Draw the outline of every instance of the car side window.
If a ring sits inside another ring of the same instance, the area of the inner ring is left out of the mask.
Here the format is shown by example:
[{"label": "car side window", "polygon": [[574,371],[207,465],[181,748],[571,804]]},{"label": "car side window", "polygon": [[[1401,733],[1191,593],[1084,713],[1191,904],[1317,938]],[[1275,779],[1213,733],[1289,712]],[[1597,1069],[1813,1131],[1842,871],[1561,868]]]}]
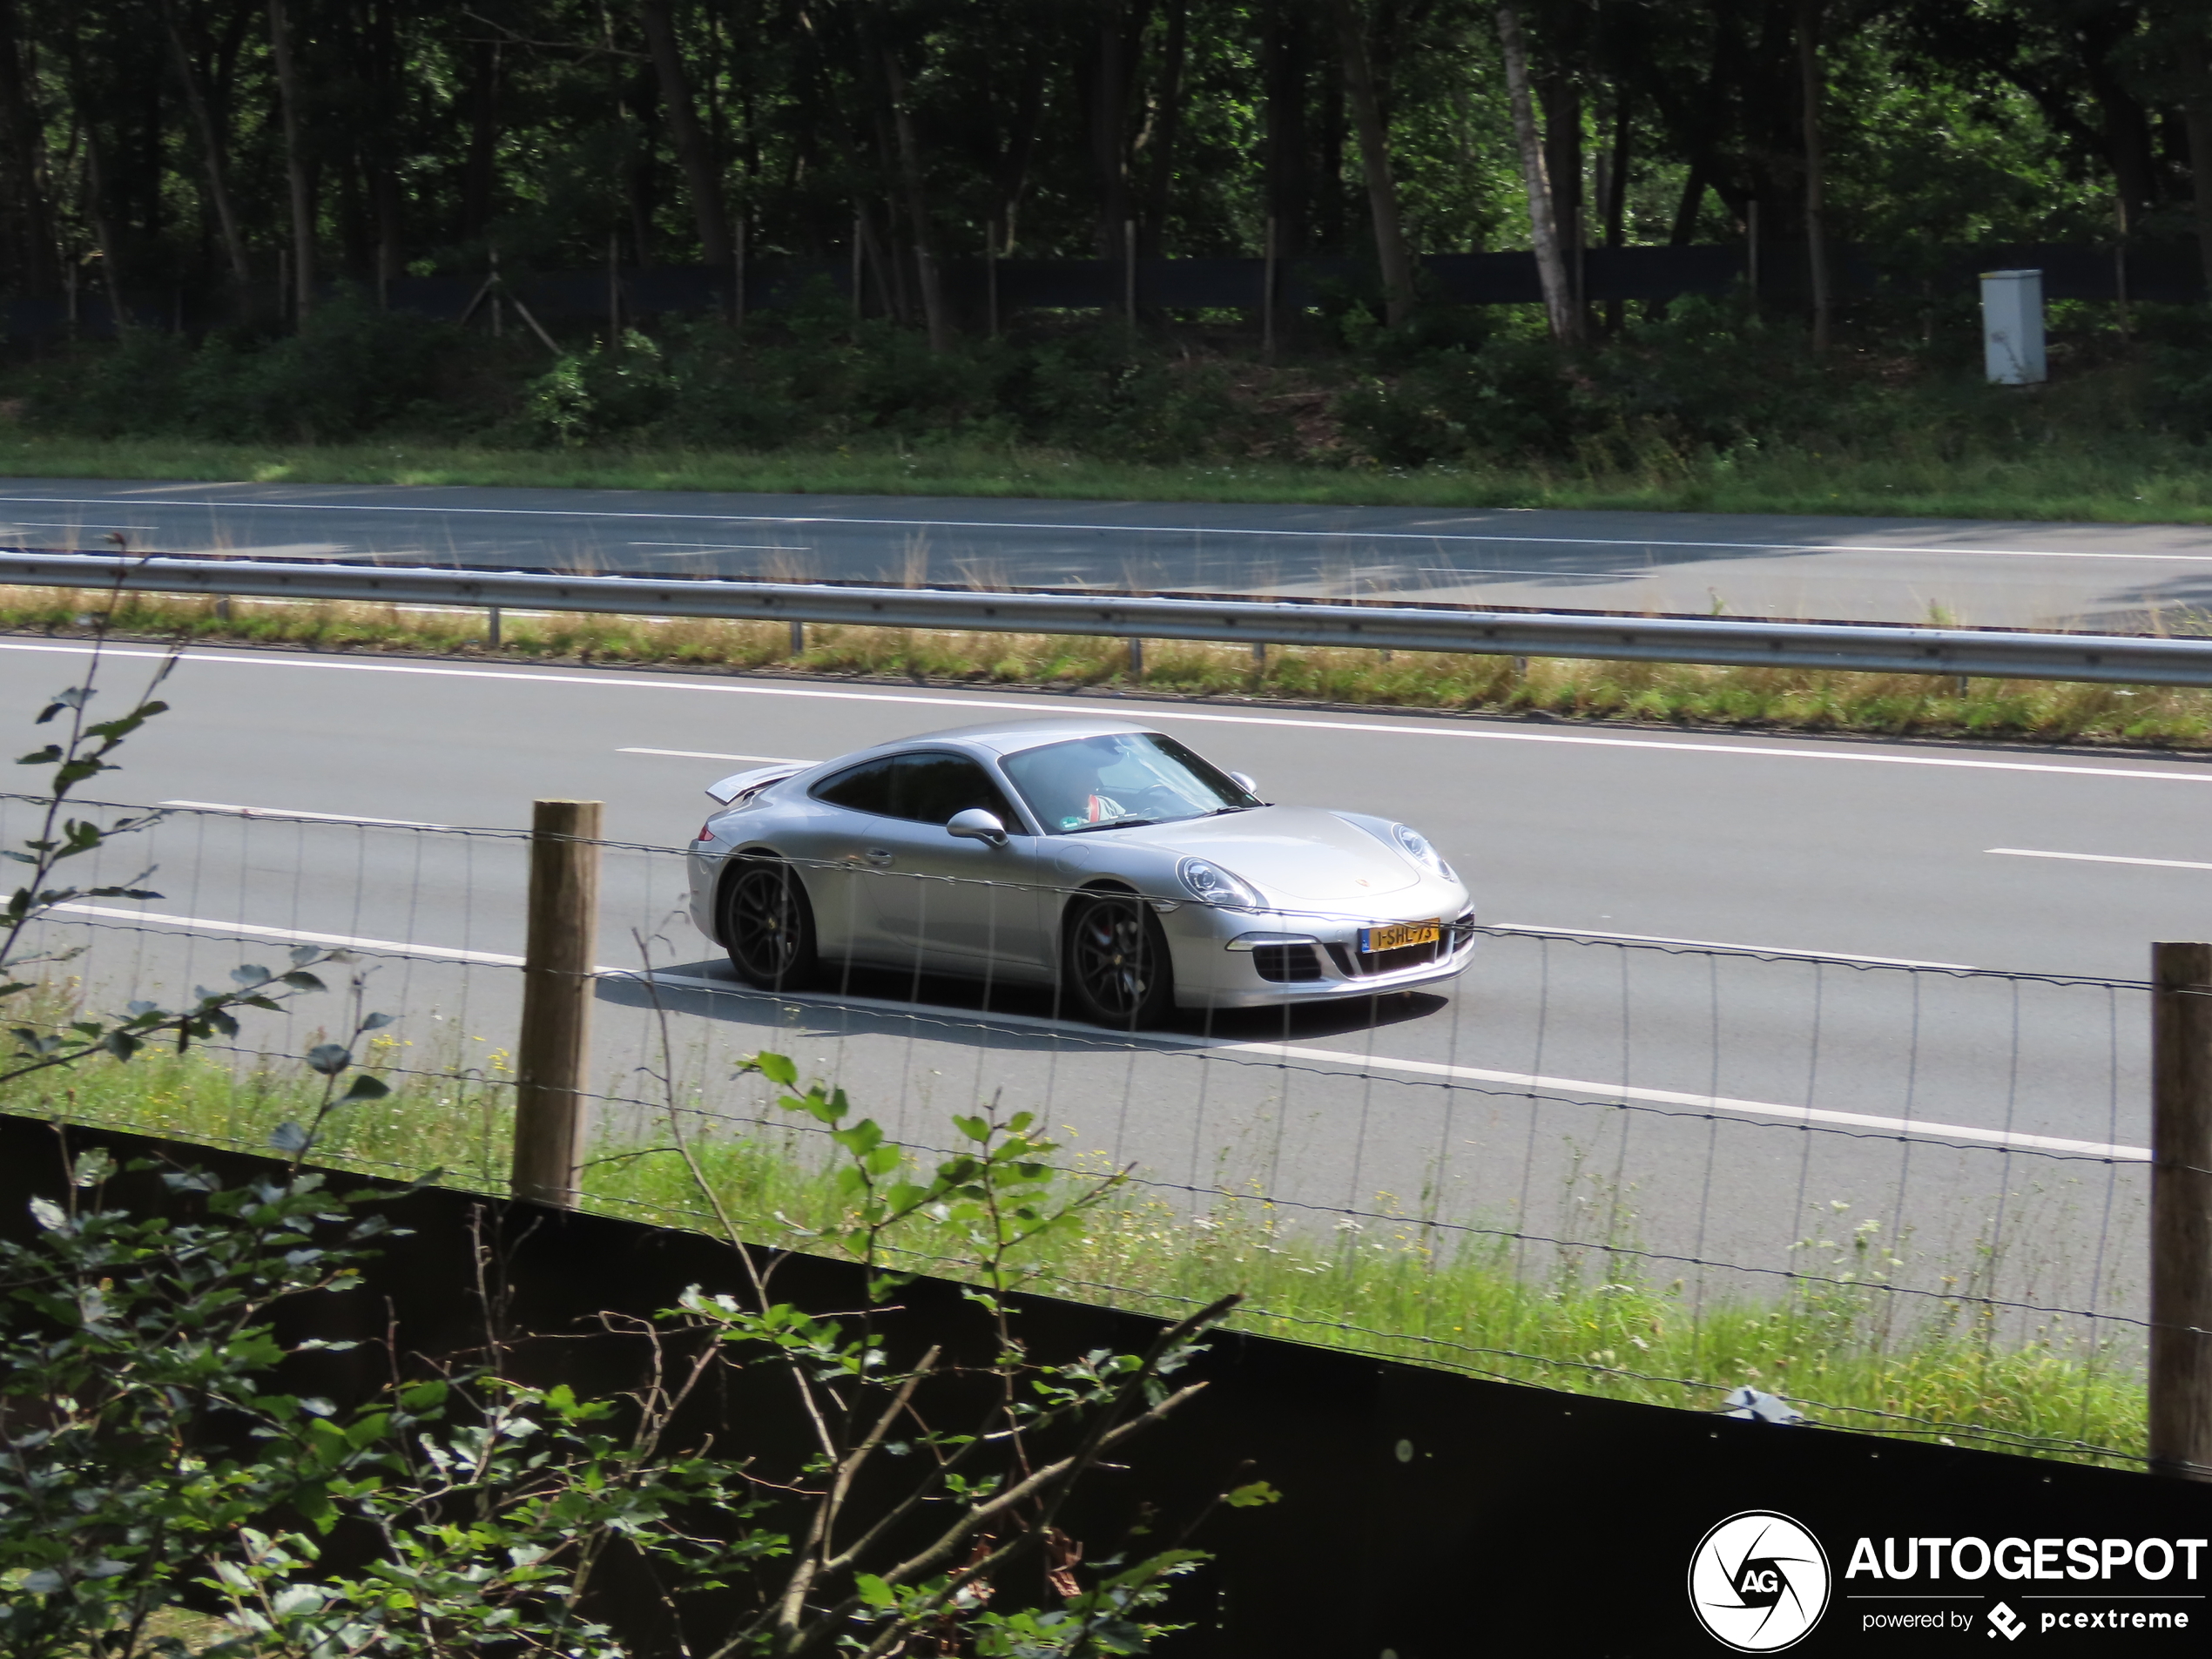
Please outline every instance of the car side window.
[{"label": "car side window", "polygon": [[894,769],[901,757],[885,757],[852,767],[816,786],[811,792],[818,800],[852,811],[885,816],[895,816],[893,803],[893,783]]},{"label": "car side window", "polygon": [[1010,832],[1022,833],[1022,822],[985,768],[969,757],[944,752],[923,752],[900,757],[894,772],[888,812],[899,818],[941,826],[963,809],[980,808],[994,814]]}]

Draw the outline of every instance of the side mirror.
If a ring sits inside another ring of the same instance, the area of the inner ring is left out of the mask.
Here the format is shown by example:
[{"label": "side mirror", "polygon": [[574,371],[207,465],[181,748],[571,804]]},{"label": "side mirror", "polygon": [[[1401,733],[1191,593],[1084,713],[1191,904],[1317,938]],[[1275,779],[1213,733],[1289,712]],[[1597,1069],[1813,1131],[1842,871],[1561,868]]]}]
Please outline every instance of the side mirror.
[{"label": "side mirror", "polygon": [[946,825],[947,833],[954,838],[975,840],[995,846],[1005,846],[1008,839],[1008,833],[996,815],[982,808],[968,808],[955,813]]},{"label": "side mirror", "polygon": [[1258,792],[1256,781],[1250,774],[1233,771],[1227,773],[1228,777],[1248,793],[1257,797]]}]

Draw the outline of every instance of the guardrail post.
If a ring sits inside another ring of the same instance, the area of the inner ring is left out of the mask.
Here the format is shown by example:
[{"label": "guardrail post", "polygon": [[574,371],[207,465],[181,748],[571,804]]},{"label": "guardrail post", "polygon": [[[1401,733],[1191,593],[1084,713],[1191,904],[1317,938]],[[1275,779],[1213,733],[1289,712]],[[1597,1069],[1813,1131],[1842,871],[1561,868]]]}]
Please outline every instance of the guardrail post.
[{"label": "guardrail post", "polygon": [[2148,1449],[2153,1472],[2212,1481],[2212,944],[2162,942],[2153,944],[2153,1076]]},{"label": "guardrail post", "polygon": [[516,1197],[572,1208],[579,1190],[590,1116],[586,1089],[603,808],[599,801],[550,799],[534,803],[522,1017],[516,1055],[516,1106],[511,1174]]}]

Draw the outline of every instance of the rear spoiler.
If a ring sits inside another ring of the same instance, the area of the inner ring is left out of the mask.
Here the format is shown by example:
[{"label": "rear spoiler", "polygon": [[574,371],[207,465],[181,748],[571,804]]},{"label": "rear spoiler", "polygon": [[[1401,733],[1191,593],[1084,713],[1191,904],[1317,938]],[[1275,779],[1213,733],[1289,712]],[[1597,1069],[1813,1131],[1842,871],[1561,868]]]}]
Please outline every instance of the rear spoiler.
[{"label": "rear spoiler", "polygon": [[813,763],[801,762],[784,764],[750,770],[732,775],[707,786],[705,792],[719,805],[726,806],[739,798],[795,775]]}]

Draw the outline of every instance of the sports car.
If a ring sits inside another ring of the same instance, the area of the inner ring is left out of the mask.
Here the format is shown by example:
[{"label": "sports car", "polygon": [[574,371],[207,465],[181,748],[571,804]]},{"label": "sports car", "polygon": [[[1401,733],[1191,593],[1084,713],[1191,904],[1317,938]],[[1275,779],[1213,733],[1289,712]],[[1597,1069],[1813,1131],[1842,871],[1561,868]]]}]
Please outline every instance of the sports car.
[{"label": "sports car", "polygon": [[1068,1013],[1124,1029],[1156,1023],[1175,1008],[1245,1008],[1377,995],[1446,981],[1465,970],[1473,951],[1474,913],[1460,879],[1426,839],[1407,825],[1366,813],[1264,802],[1251,778],[1219,769],[1175,738],[1119,718],[1037,718],[909,736],[820,763],[788,763],[738,772],[707,788],[717,807],[694,838],[689,860],[691,915],[749,985],[780,990],[821,983],[852,965],[1049,984]]}]

